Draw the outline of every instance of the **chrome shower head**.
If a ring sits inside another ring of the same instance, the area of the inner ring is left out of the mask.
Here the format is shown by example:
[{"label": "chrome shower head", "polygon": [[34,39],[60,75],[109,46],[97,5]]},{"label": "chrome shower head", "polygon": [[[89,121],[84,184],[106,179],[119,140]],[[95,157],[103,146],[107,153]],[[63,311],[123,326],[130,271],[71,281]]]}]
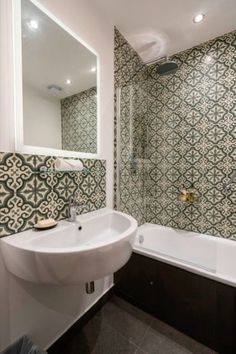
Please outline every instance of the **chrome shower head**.
[{"label": "chrome shower head", "polygon": [[151,65],[156,64],[158,65],[156,70],[159,75],[162,76],[163,76],[175,73],[178,69],[178,64],[173,61],[168,59],[166,56],[155,60],[149,61],[151,62],[146,62],[146,65]]},{"label": "chrome shower head", "polygon": [[171,61],[167,59],[167,60],[159,65],[156,70],[157,70],[157,73],[161,76],[172,74],[174,74],[178,69],[178,64],[173,61]]}]

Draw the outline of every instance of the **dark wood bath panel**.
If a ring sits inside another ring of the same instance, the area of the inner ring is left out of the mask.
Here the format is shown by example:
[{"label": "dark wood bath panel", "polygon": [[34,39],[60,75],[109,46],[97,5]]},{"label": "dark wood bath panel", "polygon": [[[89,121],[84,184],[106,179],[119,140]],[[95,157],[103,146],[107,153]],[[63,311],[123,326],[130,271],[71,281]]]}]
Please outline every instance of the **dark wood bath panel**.
[{"label": "dark wood bath panel", "polygon": [[133,253],[129,262],[120,270],[115,275],[115,292],[120,296],[191,337],[222,354],[236,354],[236,290],[235,288],[165,263],[140,255]]}]

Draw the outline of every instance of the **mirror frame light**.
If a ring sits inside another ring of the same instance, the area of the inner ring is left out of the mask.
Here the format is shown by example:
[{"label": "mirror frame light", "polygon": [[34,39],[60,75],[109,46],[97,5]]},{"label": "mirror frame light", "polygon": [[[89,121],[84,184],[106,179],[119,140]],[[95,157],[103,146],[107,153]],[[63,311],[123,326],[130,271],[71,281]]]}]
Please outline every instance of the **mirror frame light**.
[{"label": "mirror frame light", "polygon": [[15,151],[21,153],[37,155],[59,156],[70,157],[99,159],[100,153],[100,118],[101,120],[100,111],[100,61],[98,53],[61,21],[36,0],[29,0],[43,12],[52,20],[68,33],[79,42],[85,46],[89,50],[97,57],[97,131],[97,153],[91,153],[72,151],[68,151],[61,149],[56,149],[37,146],[25,145],[24,143],[23,120],[23,90],[22,55],[22,46],[21,15],[21,0],[12,0],[13,14],[13,33],[14,69],[14,108],[15,134]]}]

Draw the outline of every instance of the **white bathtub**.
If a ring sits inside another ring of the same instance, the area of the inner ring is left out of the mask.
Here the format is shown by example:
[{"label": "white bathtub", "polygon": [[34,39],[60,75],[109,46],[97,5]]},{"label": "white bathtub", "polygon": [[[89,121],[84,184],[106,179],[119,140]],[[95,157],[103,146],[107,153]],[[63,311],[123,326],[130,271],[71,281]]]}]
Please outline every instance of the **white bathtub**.
[{"label": "white bathtub", "polygon": [[217,237],[180,230],[152,224],[145,224],[140,226],[138,232],[133,248],[134,252],[169,264],[206,277],[236,287],[236,241],[229,240]]}]

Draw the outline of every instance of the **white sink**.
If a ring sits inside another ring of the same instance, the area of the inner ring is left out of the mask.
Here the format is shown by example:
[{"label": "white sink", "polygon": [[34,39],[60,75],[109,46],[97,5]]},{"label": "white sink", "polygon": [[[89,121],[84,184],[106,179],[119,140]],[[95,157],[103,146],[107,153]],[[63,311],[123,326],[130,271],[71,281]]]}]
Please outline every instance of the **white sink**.
[{"label": "white sink", "polygon": [[[131,256],[133,243],[137,232],[137,222],[131,216],[105,208],[79,216],[77,222],[73,223],[66,221],[60,221],[54,229],[42,231],[29,230],[24,232],[5,237],[1,239],[1,247],[3,256],[7,269],[12,273],[22,279],[38,283],[53,284],[75,284],[93,281],[113,273],[123,266]],[[82,226],[82,230],[79,230],[79,226]]]}]

